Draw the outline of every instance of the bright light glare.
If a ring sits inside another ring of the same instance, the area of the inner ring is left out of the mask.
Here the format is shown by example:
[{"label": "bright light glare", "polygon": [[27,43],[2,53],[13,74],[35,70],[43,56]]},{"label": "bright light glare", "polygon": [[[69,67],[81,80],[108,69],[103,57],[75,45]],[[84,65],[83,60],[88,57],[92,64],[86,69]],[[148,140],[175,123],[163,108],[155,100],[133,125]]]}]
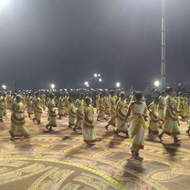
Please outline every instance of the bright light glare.
[{"label": "bright light glare", "polygon": [[118,88],[119,88],[121,84],[118,82],[116,84],[117,89]]},{"label": "bright light glare", "polygon": [[160,82],[159,81],[155,81],[154,85],[157,87],[159,86]]},{"label": "bright light glare", "polygon": [[102,75],[98,74],[98,78],[99,77]]},{"label": "bright light glare", "polygon": [[97,77],[99,75],[95,73],[94,76],[95,77]]},{"label": "bright light glare", "polygon": [[102,80],[103,79],[99,78],[99,82],[102,82]]},{"label": "bright light glare", "polygon": [[55,88],[55,84],[51,84],[51,88],[54,89]]},{"label": "bright light glare", "polygon": [[6,89],[6,85],[2,85],[2,88],[5,90]]},{"label": "bright light glare", "polygon": [[86,81],[84,84],[87,86],[90,84]]},{"label": "bright light glare", "polygon": [[0,6],[6,3],[8,0],[0,0]]}]

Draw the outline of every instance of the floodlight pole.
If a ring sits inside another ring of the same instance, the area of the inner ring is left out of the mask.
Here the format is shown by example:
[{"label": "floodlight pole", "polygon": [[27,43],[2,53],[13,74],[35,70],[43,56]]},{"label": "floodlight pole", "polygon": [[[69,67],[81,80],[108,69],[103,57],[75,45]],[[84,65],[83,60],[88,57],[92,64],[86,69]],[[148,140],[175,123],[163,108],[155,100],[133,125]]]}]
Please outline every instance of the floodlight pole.
[{"label": "floodlight pole", "polygon": [[161,26],[161,87],[163,90],[166,86],[166,37],[165,22],[165,0],[162,0],[162,11]]}]

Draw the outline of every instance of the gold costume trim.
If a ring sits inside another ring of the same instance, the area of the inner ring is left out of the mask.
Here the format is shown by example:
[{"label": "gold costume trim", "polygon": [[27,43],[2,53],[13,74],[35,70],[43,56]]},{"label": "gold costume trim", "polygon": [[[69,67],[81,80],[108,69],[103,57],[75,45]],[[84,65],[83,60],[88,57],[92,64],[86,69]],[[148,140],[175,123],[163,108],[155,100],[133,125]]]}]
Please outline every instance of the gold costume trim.
[{"label": "gold costume trim", "polygon": [[121,111],[120,109],[118,112],[118,116],[120,120],[124,121],[125,117],[125,116]]},{"label": "gold costume trim", "polygon": [[12,123],[14,123],[20,125],[26,124],[25,123],[25,118],[24,117],[20,119],[16,117],[15,113],[12,113],[11,118]]},{"label": "gold costume trim", "polygon": [[41,109],[35,105],[34,106],[34,111],[39,112],[37,113],[42,113],[42,109]]},{"label": "gold costume trim", "polygon": [[94,128],[95,126],[93,121],[90,123],[85,120],[87,119],[84,119],[84,123],[83,127],[86,128]]},{"label": "gold costume trim", "polygon": [[26,133],[22,135],[15,135],[10,131],[9,130],[10,135],[14,137],[21,137],[25,136],[23,137],[28,136],[28,133]]},{"label": "gold costume trim", "polygon": [[78,109],[76,113],[77,119],[78,119],[82,120],[84,116],[84,115],[83,113],[82,115]]},{"label": "gold costume trim", "polygon": [[65,106],[64,106],[60,104],[58,104],[58,108],[61,109],[65,109]]},{"label": "gold costume trim", "polygon": [[112,110],[110,110],[112,114],[116,114],[116,110],[112,108],[110,109]]},{"label": "gold costume trim", "polygon": [[48,111],[49,115],[49,116],[54,117],[56,117],[56,113],[51,110],[51,109],[50,107]]},{"label": "gold costume trim", "polygon": [[84,142],[88,143],[92,143],[97,141],[97,139],[93,139],[95,140],[84,140]]},{"label": "gold costume trim", "polygon": [[151,110],[149,114],[150,115],[151,121],[152,122],[158,123],[160,120]]},{"label": "gold costume trim", "polygon": [[167,121],[168,117],[174,121],[177,121],[178,120],[178,116],[177,116],[176,112],[172,111],[168,108],[167,107],[166,114],[165,118]]},{"label": "gold costume trim", "polygon": [[71,109],[70,108],[69,115],[71,115],[72,117],[76,117],[76,113]]},{"label": "gold costume trim", "polygon": [[141,145],[135,144],[132,142],[130,142],[131,146],[138,149],[144,149],[144,145]]}]

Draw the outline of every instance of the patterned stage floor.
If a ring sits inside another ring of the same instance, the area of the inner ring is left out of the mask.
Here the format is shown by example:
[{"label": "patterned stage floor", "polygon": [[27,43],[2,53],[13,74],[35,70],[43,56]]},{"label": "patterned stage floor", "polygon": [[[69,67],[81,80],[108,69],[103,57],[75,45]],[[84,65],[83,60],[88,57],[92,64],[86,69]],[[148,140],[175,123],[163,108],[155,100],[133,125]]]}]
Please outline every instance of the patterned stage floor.
[{"label": "patterned stage floor", "polygon": [[144,159],[142,163],[131,159],[131,155],[128,148],[129,140],[124,138],[124,135],[119,136],[115,136],[113,127],[110,126],[108,133],[104,128],[107,122],[96,122],[96,129],[98,141],[93,147],[87,147],[83,140],[81,131],[73,132],[72,129],[67,128],[67,117],[61,120],[57,120],[58,124],[54,131],[50,133],[46,132],[45,126],[47,122],[47,113],[45,112],[42,117],[42,124],[38,126],[33,124],[31,119],[27,118],[26,123],[27,129],[31,136],[29,139],[20,138],[13,142],[9,140],[10,114],[5,118],[3,123],[0,123],[0,190],[11,190],[15,189],[20,190],[113,190],[125,189],[128,190],[168,190],[186,190],[190,189],[190,149],[189,151],[190,138],[185,133],[187,126],[185,122],[181,122],[181,135],[182,143],[177,145],[173,144],[173,139],[165,135],[163,143],[159,142],[158,138],[148,137],[146,134],[145,149],[140,152]]}]

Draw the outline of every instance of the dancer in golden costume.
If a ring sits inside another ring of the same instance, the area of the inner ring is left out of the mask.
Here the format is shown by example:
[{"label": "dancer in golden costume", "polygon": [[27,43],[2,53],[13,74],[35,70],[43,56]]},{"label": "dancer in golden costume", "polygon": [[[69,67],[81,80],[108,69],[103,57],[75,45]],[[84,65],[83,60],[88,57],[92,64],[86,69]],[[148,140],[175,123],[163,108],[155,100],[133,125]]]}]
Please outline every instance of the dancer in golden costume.
[{"label": "dancer in golden costume", "polygon": [[40,93],[39,92],[35,92],[35,96],[33,100],[34,115],[33,122],[37,121],[37,124],[40,124],[41,121],[42,107],[43,102],[42,101],[40,98]]},{"label": "dancer in golden costume", "polygon": [[96,108],[98,114],[99,111],[99,106],[100,94],[97,94],[96,97]]},{"label": "dancer in golden costume", "polygon": [[164,123],[164,114],[165,102],[165,98],[166,96],[165,91],[162,91],[160,97],[159,97],[158,112],[158,116]]},{"label": "dancer in golden costume", "polygon": [[142,97],[142,93],[140,92],[136,92],[135,95],[135,100],[137,100],[133,102],[129,105],[129,109],[124,121],[125,122],[121,125],[124,126],[127,121],[128,118],[131,114],[132,113],[130,124],[128,131],[130,139],[130,142],[129,147],[132,153],[133,158],[137,160],[142,161],[143,158],[139,156],[139,151],[140,149],[144,149],[144,141],[145,131],[147,128],[147,126],[145,124],[144,115],[146,111],[146,103],[141,101]]},{"label": "dancer in golden costume", "polygon": [[25,109],[26,106],[26,94],[24,92],[22,96],[22,102]]},{"label": "dancer in golden costume", "polygon": [[187,123],[188,125],[188,130],[186,132],[189,136],[190,128],[190,103],[189,105],[189,111]]},{"label": "dancer in golden costume", "polygon": [[69,98],[69,93],[67,91],[65,94],[65,115],[68,115],[69,111],[69,100],[68,102]]},{"label": "dancer in golden costume", "polygon": [[116,113],[116,119],[115,134],[119,134],[117,133],[121,132],[125,134],[126,134],[127,139],[128,137],[128,125],[126,122],[124,126],[122,126],[123,122],[124,121],[127,114],[128,105],[126,99],[126,94],[124,93],[120,93],[120,99],[117,104]]},{"label": "dancer in golden costume", "polygon": [[11,140],[15,141],[15,137],[22,137],[22,136],[26,138],[30,137],[29,136],[26,130],[25,121],[24,110],[24,106],[21,101],[21,97],[19,94],[17,97],[16,95],[16,100],[13,104],[12,108],[11,123],[11,127],[9,132],[11,136]]},{"label": "dancer in golden costume", "polygon": [[103,94],[100,94],[99,105],[99,112],[97,117],[97,121],[101,120],[102,119],[106,120],[107,122],[107,118],[105,116],[105,110],[104,99]]},{"label": "dancer in golden costume", "polygon": [[183,119],[187,118],[187,114],[185,109],[184,100],[183,93],[179,92],[178,101],[178,110],[182,110],[181,111],[179,114],[179,116]]},{"label": "dancer in golden costume", "polygon": [[84,100],[85,96],[83,93],[81,94],[79,99],[77,99],[75,104],[77,108],[76,113],[77,120],[76,123],[75,128],[74,126],[73,131],[76,131],[76,129],[82,129],[83,125],[84,111],[84,103],[85,105]]},{"label": "dancer in golden costume", "polygon": [[58,105],[57,108],[58,106],[58,111],[59,119],[61,119],[61,117],[65,115],[65,101],[64,94],[62,93],[59,99]]},{"label": "dancer in golden costume", "polygon": [[69,119],[69,123],[68,127],[71,128],[73,128],[71,127],[76,125],[76,113],[74,103],[72,98],[69,98],[68,101],[69,102],[68,105],[68,111]]},{"label": "dancer in golden costume", "polygon": [[110,106],[109,99],[109,95],[107,92],[104,98],[105,114],[105,115],[110,116]]},{"label": "dancer in golden costume", "polygon": [[10,91],[7,93],[7,109],[11,110],[12,105],[11,104],[11,99],[12,99]]},{"label": "dancer in golden costume", "polygon": [[14,103],[16,100],[16,98],[17,94],[15,93],[13,94],[11,94],[11,109],[12,111],[12,107]]},{"label": "dancer in golden costume", "polygon": [[161,141],[162,141],[162,137],[164,133],[166,134],[174,137],[174,143],[176,143],[180,141],[177,137],[178,134],[180,134],[178,118],[178,114],[176,114],[181,112],[176,109],[176,102],[173,97],[174,97],[174,93],[173,88],[169,87],[167,87],[166,92],[168,95],[166,96],[165,103],[166,106],[165,107],[164,114],[165,118],[165,122],[162,129],[163,130],[161,134],[158,136]]},{"label": "dancer in golden costume", "polygon": [[159,99],[158,97],[155,97],[154,101],[148,106],[149,114],[149,124],[148,131],[149,129],[149,134],[158,135],[159,132],[158,128],[159,130],[159,125],[160,119],[158,115],[158,111]]},{"label": "dancer in golden costume", "polygon": [[26,99],[27,109],[28,117],[31,118],[31,116],[33,113],[33,98],[31,93],[28,93],[28,95]]},{"label": "dancer in golden costume", "polygon": [[44,92],[41,96],[42,103],[42,107],[45,112],[46,106],[46,94]]},{"label": "dancer in golden costume", "polygon": [[129,104],[130,104],[135,101],[137,101],[135,99],[135,95],[136,91],[132,91],[130,96],[129,97]]},{"label": "dancer in golden costume", "polygon": [[188,118],[189,113],[189,109],[188,105],[189,105],[188,95],[186,92],[184,95],[184,104],[185,112],[185,116],[186,114]]},{"label": "dancer in golden costume", "polygon": [[85,97],[90,99],[90,103],[93,107],[93,94],[92,93],[88,93],[87,97]]},{"label": "dancer in golden costume", "polygon": [[106,130],[108,130],[108,126],[111,125],[115,128],[115,121],[116,113],[116,109],[117,103],[116,105],[115,91],[114,90],[110,91],[111,98],[110,96],[111,113],[110,120],[109,120],[107,125],[105,127]]},{"label": "dancer in golden costume", "polygon": [[84,114],[83,127],[83,131],[84,143],[85,141],[88,145],[92,144],[97,141],[95,129],[94,118],[94,110],[91,104],[91,102],[89,98],[86,98],[85,100],[86,104],[84,108]]},{"label": "dancer in golden costume", "polygon": [[56,119],[56,107],[54,99],[54,96],[55,98],[54,94],[51,93],[49,96],[49,101],[47,105],[48,109],[48,114],[49,118],[48,123],[46,126],[46,128],[50,131],[52,131],[52,127],[56,127],[57,126]]},{"label": "dancer in golden costume", "polygon": [[5,92],[3,95],[5,104],[4,105],[4,110],[3,115],[6,116],[7,114],[7,96]]},{"label": "dancer in golden costume", "polygon": [[6,104],[6,101],[3,94],[2,93],[1,91],[0,94],[0,122],[3,122],[3,118]]}]

